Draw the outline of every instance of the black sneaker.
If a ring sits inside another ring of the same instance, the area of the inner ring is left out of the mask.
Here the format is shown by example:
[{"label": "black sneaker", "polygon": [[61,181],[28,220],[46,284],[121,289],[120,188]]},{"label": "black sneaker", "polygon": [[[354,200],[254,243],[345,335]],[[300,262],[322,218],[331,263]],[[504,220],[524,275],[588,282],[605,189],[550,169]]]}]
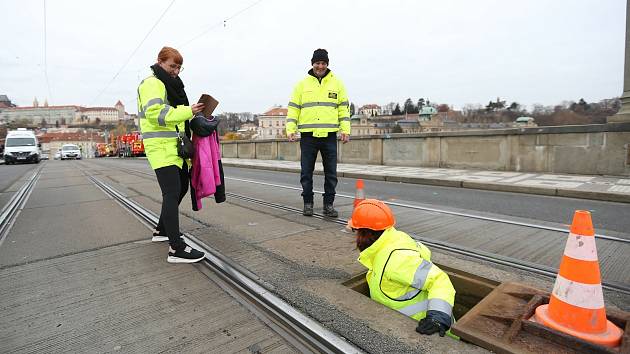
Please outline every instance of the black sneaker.
[{"label": "black sneaker", "polygon": [[199,251],[187,245],[183,248],[178,250],[174,250],[171,248],[169,248],[168,259],[167,257],[167,262],[172,263],[194,263],[200,261],[205,258],[205,253]]},{"label": "black sneaker", "polygon": [[314,212],[314,207],[313,203],[306,203],[305,201],[304,205],[303,214],[305,216],[313,216]]},{"label": "black sneaker", "polygon": [[336,218],[338,217],[338,213],[334,208],[332,204],[328,204],[323,206],[323,212],[324,216],[328,217],[332,217]]}]

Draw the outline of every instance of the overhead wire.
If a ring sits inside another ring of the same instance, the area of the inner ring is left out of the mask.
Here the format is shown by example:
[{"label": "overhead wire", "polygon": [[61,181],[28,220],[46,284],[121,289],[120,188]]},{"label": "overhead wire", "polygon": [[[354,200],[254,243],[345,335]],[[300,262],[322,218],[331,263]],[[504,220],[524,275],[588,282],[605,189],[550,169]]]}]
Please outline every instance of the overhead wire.
[{"label": "overhead wire", "polygon": [[243,13],[262,2],[264,0],[259,0],[255,2],[242,9],[222,20],[216,23],[212,24],[203,31],[191,39],[179,46],[184,47],[201,37],[205,35],[214,29],[221,26],[226,27],[228,21],[233,19]]},{"label": "overhead wire", "polygon": [[[197,35],[180,46],[180,47],[184,47],[189,44],[201,37],[205,35],[213,29],[222,26],[224,27],[227,26],[227,22],[233,19],[255,6],[262,2],[264,0],[257,0],[251,4],[239,10],[231,15],[216,23],[212,24],[203,31]],[[127,65],[149,35],[161,20],[169,9],[173,4],[176,0],[173,0],[165,10],[144,38],[117,72],[108,83],[92,101],[90,105],[95,102],[116,79]]]},{"label": "overhead wire", "polygon": [[166,8],[147,33],[142,40],[130,55],[120,68],[112,78],[107,84],[91,102],[90,105],[92,105],[109,87],[116,79],[122,71],[127,65],[145,41],[162,19],[170,8],[174,4],[175,0],[172,0],[170,4]]}]

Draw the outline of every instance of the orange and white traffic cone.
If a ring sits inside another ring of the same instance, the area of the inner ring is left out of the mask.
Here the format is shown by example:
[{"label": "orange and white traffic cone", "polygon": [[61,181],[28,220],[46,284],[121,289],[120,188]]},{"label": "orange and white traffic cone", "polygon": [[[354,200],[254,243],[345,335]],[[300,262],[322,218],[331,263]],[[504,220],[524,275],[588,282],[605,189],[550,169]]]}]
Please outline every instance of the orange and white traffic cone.
[{"label": "orange and white traffic cone", "polygon": [[615,347],[620,345],[623,331],[612,323],[607,320],[601,283],[601,279],[594,234],[590,212],[579,210],[575,213],[556,281],[551,295],[549,304],[542,305],[537,308],[533,320],[546,326],[593,343],[609,347]]},{"label": "orange and white traffic cone", "polygon": [[354,201],[353,208],[356,208],[358,204],[362,201],[366,199],[365,197],[364,188],[364,181],[361,179],[357,179],[356,184],[355,198]]}]

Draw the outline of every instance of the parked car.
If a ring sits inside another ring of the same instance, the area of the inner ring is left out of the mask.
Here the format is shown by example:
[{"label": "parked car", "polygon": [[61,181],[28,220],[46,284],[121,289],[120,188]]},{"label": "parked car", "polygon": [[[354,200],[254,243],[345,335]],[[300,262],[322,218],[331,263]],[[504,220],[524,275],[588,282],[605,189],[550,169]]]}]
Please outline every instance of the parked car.
[{"label": "parked car", "polygon": [[61,154],[60,158],[61,160],[70,159],[75,159],[80,160],[82,157],[80,147],[74,144],[64,144],[61,148]]},{"label": "parked car", "polygon": [[60,160],[61,156],[61,151],[59,150],[55,153],[54,158],[54,160]]},{"label": "parked car", "polygon": [[40,157],[40,160],[49,160],[49,155],[46,153],[42,153]]},{"label": "parked car", "polygon": [[8,132],[5,139],[3,157],[6,165],[24,162],[29,163],[31,162],[39,164],[41,152],[41,145],[38,140],[33,131],[22,128],[18,128],[17,130],[9,131]]}]

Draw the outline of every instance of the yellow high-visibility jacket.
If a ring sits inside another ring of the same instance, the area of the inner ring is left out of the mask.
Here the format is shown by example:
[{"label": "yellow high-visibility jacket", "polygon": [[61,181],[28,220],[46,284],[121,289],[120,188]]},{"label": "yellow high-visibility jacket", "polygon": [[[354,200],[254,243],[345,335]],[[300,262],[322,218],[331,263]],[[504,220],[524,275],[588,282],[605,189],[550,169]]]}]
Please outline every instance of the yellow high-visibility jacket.
[{"label": "yellow high-visibility jacket", "polygon": [[294,89],[288,105],[288,111],[286,121],[286,135],[298,132],[312,132],[314,137],[325,137],[330,132],[340,131],[349,135],[351,130],[350,126],[349,103],[345,88],[342,82],[330,71],[322,78],[321,83],[309,70],[309,75],[297,84]]},{"label": "yellow high-visibility jacket", "polygon": [[358,260],[368,269],[366,276],[372,299],[388,307],[417,320],[424,319],[428,310],[441,311],[451,318],[455,295],[455,290],[447,274],[430,261],[431,252],[426,246],[414,240],[407,234],[390,227],[369,247],[361,252]]},{"label": "yellow high-visibility jacket", "polygon": [[146,155],[153,170],[166,166],[175,165],[181,168],[183,164],[183,159],[177,155],[177,133],[175,128],[176,124],[181,134],[185,133],[185,121],[193,117],[191,107],[182,105],[175,107],[169,105],[165,86],[156,76],[149,76],[141,82],[138,88],[138,112],[140,132],[142,136]]}]

